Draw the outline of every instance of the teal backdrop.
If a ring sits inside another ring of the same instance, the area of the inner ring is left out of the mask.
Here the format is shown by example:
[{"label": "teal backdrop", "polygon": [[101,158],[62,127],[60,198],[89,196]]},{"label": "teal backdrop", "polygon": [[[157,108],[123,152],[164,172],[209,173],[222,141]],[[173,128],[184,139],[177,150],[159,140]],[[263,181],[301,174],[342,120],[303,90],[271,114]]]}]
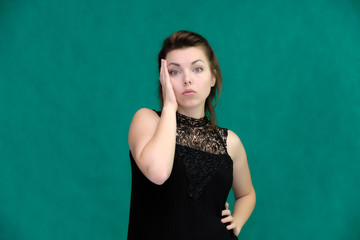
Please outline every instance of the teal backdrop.
[{"label": "teal backdrop", "polygon": [[[217,53],[222,69],[224,80],[223,91],[216,109],[219,125],[236,131],[245,147],[257,197],[255,210],[239,235],[239,239],[287,239],[291,240],[304,239],[360,239],[360,53],[360,0],[313,0],[293,1],[283,0],[195,1],[187,0],[179,1],[61,0],[0,0],[0,240],[97,239],[105,240],[126,239],[127,232],[131,185],[131,173],[127,141],[128,128],[135,112],[142,107],[158,109],[157,90],[158,73],[156,60],[162,41],[174,31],[184,29],[200,33],[208,39]],[[233,204],[233,194],[229,193],[229,202]]]}]

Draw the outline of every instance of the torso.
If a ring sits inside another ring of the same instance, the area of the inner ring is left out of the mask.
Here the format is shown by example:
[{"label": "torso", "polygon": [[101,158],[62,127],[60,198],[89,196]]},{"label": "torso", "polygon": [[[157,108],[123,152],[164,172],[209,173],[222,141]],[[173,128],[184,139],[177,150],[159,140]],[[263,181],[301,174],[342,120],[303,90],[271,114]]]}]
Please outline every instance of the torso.
[{"label": "torso", "polygon": [[153,184],[140,172],[130,152],[132,171],[132,189],[130,215],[128,239],[170,239],[174,240],[209,239],[219,240],[224,239],[237,239],[232,232],[226,229],[226,225],[221,222],[221,212],[224,208],[227,197],[232,185],[233,175],[233,162],[227,151],[226,143],[227,137],[227,129],[217,127],[210,129],[210,123],[206,118],[198,119],[193,119],[177,113],[177,135],[174,162],[172,172],[168,180],[162,185]]}]

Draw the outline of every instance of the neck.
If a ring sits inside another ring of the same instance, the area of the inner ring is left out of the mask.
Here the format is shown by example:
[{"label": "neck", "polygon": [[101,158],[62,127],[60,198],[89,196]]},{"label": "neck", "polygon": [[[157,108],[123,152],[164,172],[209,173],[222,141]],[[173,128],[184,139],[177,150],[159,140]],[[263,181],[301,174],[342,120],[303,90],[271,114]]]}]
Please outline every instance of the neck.
[{"label": "neck", "polygon": [[205,115],[205,110],[204,106],[201,108],[190,108],[192,109],[186,108],[186,109],[179,106],[178,108],[178,112],[186,116],[198,119],[204,117]]}]

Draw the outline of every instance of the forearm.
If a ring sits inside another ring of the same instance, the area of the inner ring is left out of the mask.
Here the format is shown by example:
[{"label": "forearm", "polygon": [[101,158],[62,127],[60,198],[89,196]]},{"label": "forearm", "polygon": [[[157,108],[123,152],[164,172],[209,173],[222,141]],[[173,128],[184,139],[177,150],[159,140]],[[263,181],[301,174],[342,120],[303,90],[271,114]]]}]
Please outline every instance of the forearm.
[{"label": "forearm", "polygon": [[154,180],[154,182],[158,184],[162,184],[170,175],[172,170],[173,162],[175,152],[176,136],[176,110],[171,108],[166,108],[164,107],[156,130],[154,135],[151,139],[146,145],[141,153],[140,158],[145,158],[147,159],[143,162],[147,162],[146,173],[147,171],[148,178]]},{"label": "forearm", "polygon": [[255,192],[253,188],[248,194],[236,199],[234,204],[233,211],[233,216],[235,224],[241,229],[246,222],[250,216],[255,206],[256,198]]}]

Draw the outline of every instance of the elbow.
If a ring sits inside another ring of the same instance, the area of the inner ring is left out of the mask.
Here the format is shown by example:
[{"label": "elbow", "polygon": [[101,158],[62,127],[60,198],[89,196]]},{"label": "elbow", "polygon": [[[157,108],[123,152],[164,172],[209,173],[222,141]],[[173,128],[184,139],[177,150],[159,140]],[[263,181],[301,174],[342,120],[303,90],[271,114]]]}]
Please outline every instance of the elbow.
[{"label": "elbow", "polygon": [[244,200],[250,203],[251,203],[251,205],[255,206],[256,202],[256,194],[254,189],[252,186],[252,189],[248,192],[242,195],[237,195],[235,196],[235,200]]},{"label": "elbow", "polygon": [[253,188],[249,195],[250,195],[251,200],[252,198],[252,202],[253,208],[254,208],[256,204],[256,194],[254,188]]},{"label": "elbow", "polygon": [[255,207],[256,201],[256,194],[254,188],[252,192],[253,196],[253,203]]},{"label": "elbow", "polygon": [[167,181],[170,176],[170,174],[171,172],[165,169],[159,169],[149,168],[147,172],[148,172],[148,176],[147,176],[150,181],[157,185],[162,185]]},{"label": "elbow", "polygon": [[151,180],[154,184],[159,185],[163,185],[166,181],[168,178],[169,177],[164,176],[166,177],[159,176],[157,177],[155,177]]},{"label": "elbow", "polygon": [[155,152],[150,154],[148,152],[146,155],[142,153],[138,159],[140,164],[140,170],[141,168],[143,173],[147,178],[147,179],[157,185],[161,185],[165,183],[170,176],[170,175],[172,171],[172,161],[170,165],[169,162],[171,161],[158,161],[158,159],[165,159],[166,157],[167,156],[163,156],[159,153]]}]

